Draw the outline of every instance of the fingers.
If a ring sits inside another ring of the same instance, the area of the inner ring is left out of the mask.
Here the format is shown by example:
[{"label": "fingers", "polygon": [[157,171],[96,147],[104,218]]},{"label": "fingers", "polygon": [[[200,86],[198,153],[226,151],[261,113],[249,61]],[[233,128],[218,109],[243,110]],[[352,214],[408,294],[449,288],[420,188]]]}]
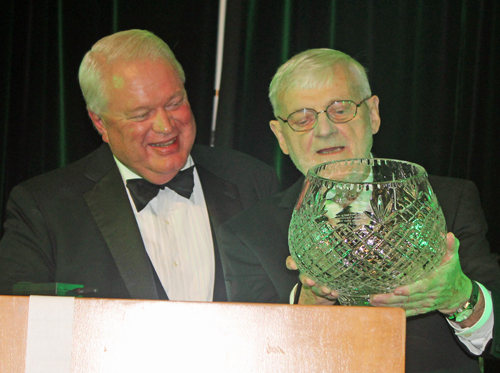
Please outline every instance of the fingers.
[{"label": "fingers", "polygon": [[399,296],[392,293],[382,294],[371,295],[370,300],[370,304],[377,306],[383,306],[398,307],[406,309],[420,308],[431,309],[434,305],[436,300],[436,296],[429,296],[426,294],[417,294],[410,296]]},{"label": "fingers", "polygon": [[448,232],[446,236],[447,241],[447,245],[449,249],[453,248],[455,251],[458,250],[459,245],[459,241],[452,232]]},{"label": "fingers", "polygon": [[454,245],[456,239],[458,241],[452,232],[448,232],[446,236],[448,249],[452,246]]},{"label": "fingers", "polygon": [[298,270],[298,268],[293,259],[291,256],[288,256],[286,260],[286,265],[287,269],[292,270]]},{"label": "fingers", "polygon": [[446,236],[447,244],[447,249],[444,256],[442,260],[442,264],[446,262],[452,258],[456,253],[458,253],[459,244],[459,240],[455,237],[453,233],[449,232]]},{"label": "fingers", "polygon": [[[303,285],[307,286],[312,288],[315,287],[315,293],[316,292],[319,295],[331,293],[329,289],[325,287],[316,287],[315,286],[316,282],[312,279],[306,276],[306,275],[302,273],[298,276]],[[298,268],[296,264],[291,256],[288,256],[286,260],[286,267],[290,270],[297,270]]]},{"label": "fingers", "polygon": [[405,302],[406,297],[402,296],[397,296],[393,293],[387,293],[383,294],[375,294],[370,296],[370,304],[374,306],[378,306],[395,307],[395,304],[400,304]]},{"label": "fingers", "polygon": [[394,294],[398,296],[404,296],[408,297],[413,295],[420,294],[428,292],[430,287],[431,287],[431,278],[427,278],[416,282],[412,284],[404,286],[399,287],[394,290]]},{"label": "fingers", "polygon": [[311,288],[304,286],[303,286],[301,290],[300,296],[299,299],[299,304],[322,305],[330,305],[335,304],[336,300],[336,298],[318,296]]},{"label": "fingers", "polygon": [[318,286],[314,286],[311,288],[313,292],[321,297],[323,297],[329,299],[337,299],[338,297],[338,293],[332,290],[325,286],[321,286],[317,285]]},{"label": "fingers", "polygon": [[316,283],[313,279],[310,278],[303,274],[300,274],[299,277],[300,280],[303,285],[310,287],[315,287]]},{"label": "fingers", "polygon": [[447,275],[448,268],[451,264],[450,259],[458,252],[459,244],[459,240],[455,237],[453,233],[449,232],[446,237],[447,241],[447,249],[440,265],[434,272],[428,275],[428,277],[409,285],[399,287],[394,290],[394,295],[411,296],[416,296],[419,294],[427,294],[436,287],[441,287]]},{"label": "fingers", "polygon": [[[308,277],[302,273],[298,276],[303,285],[310,287],[316,286],[316,282]],[[287,269],[292,270],[298,270],[298,267],[291,256],[288,256],[286,260],[286,265]]]},{"label": "fingers", "polygon": [[[316,282],[308,277],[302,273],[298,276],[303,285],[310,287],[316,286]],[[291,256],[288,256],[286,260],[286,265],[287,269],[292,270],[298,270],[298,267]]]},{"label": "fingers", "polygon": [[312,291],[317,295],[321,297],[325,297],[329,299],[337,299],[338,297],[338,293],[325,286],[318,284],[312,279],[303,274],[300,274],[299,277],[300,280],[305,287],[311,288]]},{"label": "fingers", "polygon": [[[302,272],[299,276],[301,283],[316,295],[325,298],[329,300],[336,300],[338,297],[338,293],[328,288],[328,287],[317,284],[314,280],[310,278]],[[292,257],[288,256],[286,260],[286,267],[290,270],[297,270],[298,268]]]},{"label": "fingers", "polygon": [[393,293],[385,294],[376,294],[371,297],[370,303],[375,306],[386,306],[405,308],[407,316],[412,316],[444,308],[449,308],[449,305],[457,303],[462,297],[462,293],[459,289],[466,288],[465,275],[463,275],[458,258],[459,241],[452,233],[448,233],[446,239],[447,248],[441,264],[425,278],[414,283],[396,288]]}]

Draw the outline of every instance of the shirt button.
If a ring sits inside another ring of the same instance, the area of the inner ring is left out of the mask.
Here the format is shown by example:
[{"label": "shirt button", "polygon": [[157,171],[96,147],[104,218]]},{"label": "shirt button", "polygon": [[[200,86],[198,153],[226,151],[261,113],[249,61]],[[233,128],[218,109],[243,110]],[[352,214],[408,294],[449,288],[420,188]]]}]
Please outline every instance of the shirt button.
[{"label": "shirt button", "polygon": [[168,220],[164,220],[164,221],[168,226],[170,224]]},{"label": "shirt button", "polygon": [[178,262],[176,261],[174,261],[173,264],[176,268],[178,266]]}]

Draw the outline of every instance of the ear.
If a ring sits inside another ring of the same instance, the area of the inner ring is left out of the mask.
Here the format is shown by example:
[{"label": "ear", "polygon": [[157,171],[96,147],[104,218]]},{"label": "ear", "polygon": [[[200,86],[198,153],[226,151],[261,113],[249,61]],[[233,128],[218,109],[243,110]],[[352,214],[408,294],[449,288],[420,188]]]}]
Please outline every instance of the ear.
[{"label": "ear", "polygon": [[284,154],[289,154],[288,147],[283,134],[281,124],[278,120],[271,120],[270,123],[270,127],[277,139],[279,143],[280,147]]},{"label": "ear", "polygon": [[93,112],[89,110],[88,111],[89,116],[98,132],[99,132],[104,142],[108,143],[110,141],[109,140],[106,127],[101,117]]},{"label": "ear", "polygon": [[381,121],[379,113],[379,100],[378,96],[374,95],[368,100],[367,101],[369,109],[371,124],[372,134],[376,134],[379,130],[380,125]]}]

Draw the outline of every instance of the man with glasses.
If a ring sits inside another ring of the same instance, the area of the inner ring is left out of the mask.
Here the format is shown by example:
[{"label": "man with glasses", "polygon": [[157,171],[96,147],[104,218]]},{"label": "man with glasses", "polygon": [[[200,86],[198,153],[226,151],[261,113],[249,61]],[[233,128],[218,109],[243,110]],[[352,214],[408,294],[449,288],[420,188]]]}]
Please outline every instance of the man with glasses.
[{"label": "man with glasses", "polygon": [[[494,320],[491,291],[499,286],[500,270],[490,256],[489,245],[485,239],[486,223],[482,212],[476,187],[469,181],[430,176],[430,181],[443,209],[449,231],[455,232],[458,240],[448,233],[448,249],[442,264],[431,276],[414,284],[398,288],[393,293],[371,295],[371,305],[403,307],[408,315],[406,372],[457,371],[471,372],[479,370],[475,355],[490,351],[500,356],[500,331],[496,332],[492,348],[486,345],[492,338]],[[269,123],[283,152],[289,155],[298,169],[305,175],[310,168],[323,162],[353,158],[371,158],[372,141],[380,126],[379,98],[371,93],[365,70],[358,62],[341,52],[328,49],[312,49],[296,55],[279,68],[270,85],[270,99],[276,118]],[[305,177],[301,177],[292,187],[263,201],[224,224],[220,229],[222,256],[229,301],[288,303],[294,291],[298,291],[296,298],[301,304],[335,304],[337,293],[331,289],[319,286],[303,275],[299,275],[303,286],[296,290],[297,276],[296,266],[289,256],[288,241],[288,228],[293,210]],[[496,306],[499,300],[497,293],[493,292]]]}]

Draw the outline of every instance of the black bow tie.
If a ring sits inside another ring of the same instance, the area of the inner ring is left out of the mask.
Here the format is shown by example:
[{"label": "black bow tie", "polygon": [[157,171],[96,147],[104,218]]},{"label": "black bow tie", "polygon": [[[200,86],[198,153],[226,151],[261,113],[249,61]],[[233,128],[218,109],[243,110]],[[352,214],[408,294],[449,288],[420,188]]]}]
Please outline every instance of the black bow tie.
[{"label": "black bow tie", "polygon": [[160,189],[167,187],[183,197],[189,199],[193,191],[194,184],[193,171],[195,166],[191,166],[190,168],[180,171],[173,179],[166,183],[161,185],[154,184],[144,179],[128,179],[126,185],[130,192],[138,213],[154,198],[158,195]]}]

